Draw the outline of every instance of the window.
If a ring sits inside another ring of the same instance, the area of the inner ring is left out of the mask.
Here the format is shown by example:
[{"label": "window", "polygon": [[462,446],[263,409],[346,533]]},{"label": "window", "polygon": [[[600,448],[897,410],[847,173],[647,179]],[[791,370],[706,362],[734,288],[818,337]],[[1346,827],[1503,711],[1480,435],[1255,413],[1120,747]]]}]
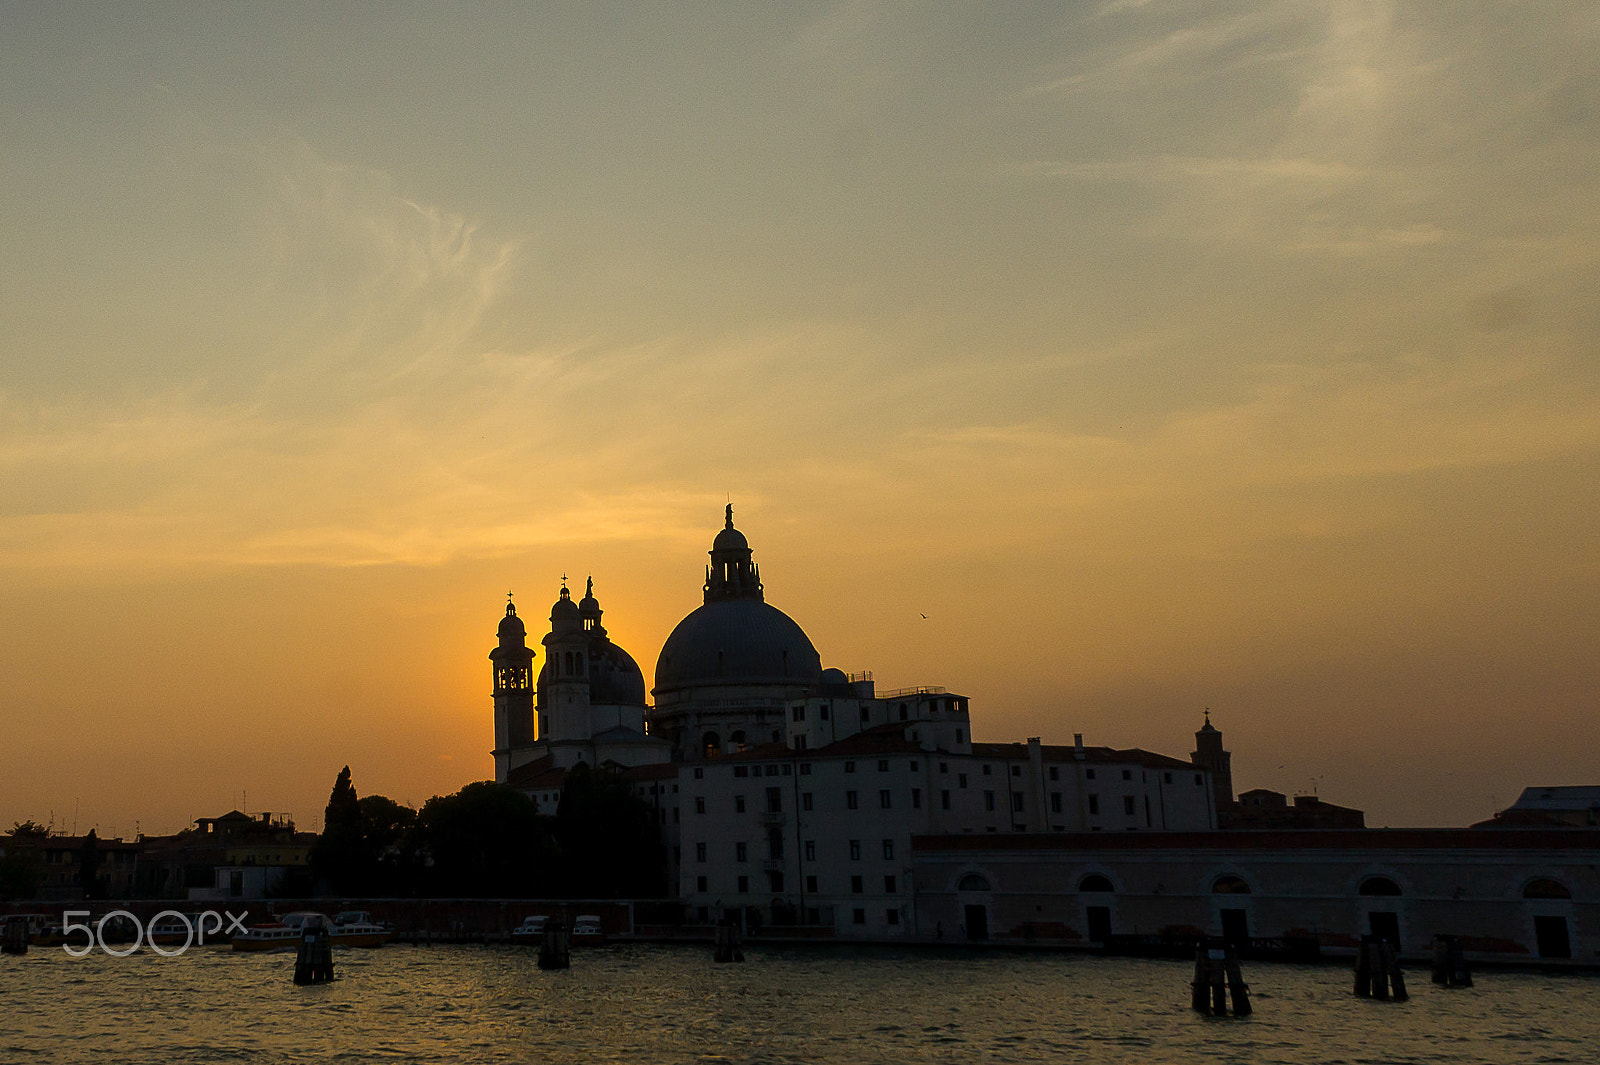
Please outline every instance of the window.
[{"label": "window", "polygon": [[693,778],[697,780],[704,779],[704,769],[700,767],[696,767],[693,771]]},{"label": "window", "polygon": [[1078,891],[1088,893],[1109,893],[1113,891],[1113,885],[1107,877],[1099,874],[1091,874],[1084,877],[1080,882]]},{"label": "window", "polygon": [[983,764],[981,768],[983,775],[991,775],[992,770],[992,766],[989,764]]},{"label": "window", "polygon": [[892,794],[890,790],[884,789],[879,791],[880,809],[888,809],[892,808]]},{"label": "window", "polygon": [[819,713],[820,720],[827,721],[829,718],[830,706],[824,703],[820,708]]},{"label": "window", "polygon": [[742,875],[737,878],[737,892],[741,894],[747,894],[749,891],[749,880],[748,876]]},{"label": "window", "polygon": [[882,852],[884,860],[894,860],[894,840],[885,838],[882,842]]},{"label": "window", "polygon": [[735,845],[736,857],[736,861],[742,863],[747,861],[748,857],[747,842],[737,842]]},{"label": "window", "polygon": [[855,773],[855,762],[847,760],[844,764],[844,773]]},{"label": "window", "polygon": [[798,705],[793,708],[792,715],[793,722],[803,722],[805,719],[805,709],[803,705]]},{"label": "window", "polygon": [[1527,899],[1547,899],[1566,900],[1571,898],[1571,891],[1558,881],[1547,878],[1539,878],[1529,882],[1523,889],[1523,897]]},{"label": "window", "polygon": [[1194,776],[1194,785],[1203,785],[1203,775],[1197,772]]},{"label": "window", "polygon": [[695,812],[698,814],[704,814],[706,811],[706,799],[702,796],[697,796],[695,799]]},{"label": "window", "polygon": [[742,813],[746,811],[745,798],[743,795],[735,795],[735,812]]},{"label": "window", "polygon": [[908,709],[903,703],[899,708],[899,720],[904,721],[908,720]]},{"label": "window", "polygon": [[947,811],[951,809],[951,798],[949,789],[942,789],[940,793],[941,803],[941,808]]},{"label": "window", "polygon": [[802,810],[807,812],[814,810],[813,801],[813,793],[808,792],[801,793]]},{"label": "window", "polygon": [[940,774],[948,773],[948,763],[944,762],[940,762],[938,765],[938,770]]},{"label": "window", "polygon": [[672,809],[672,819],[674,824],[680,823],[680,811],[678,807],[674,806]]},{"label": "window", "polygon": [[1012,808],[1014,812],[1022,812],[1024,809],[1024,796],[1020,793],[1012,793]]},{"label": "window", "polygon": [[984,799],[986,811],[994,811],[996,807],[995,798],[995,792],[992,790],[984,790]]},{"label": "window", "polygon": [[814,894],[818,892],[818,878],[814,875],[808,875],[805,882],[807,892]]},{"label": "window", "polygon": [[746,778],[748,775],[748,766],[735,766],[733,770],[733,776],[737,778]]},{"label": "window", "polygon": [[1126,815],[1131,815],[1135,814],[1135,798],[1132,796],[1123,796],[1124,811]]},{"label": "window", "polygon": [[696,890],[701,893],[704,893],[708,891],[708,878],[703,875],[697,877],[697,886]]},{"label": "window", "polygon": [[780,860],[784,857],[783,835],[781,829],[777,826],[772,826],[768,828],[767,843],[767,857],[772,860]]},{"label": "window", "polygon": [[865,910],[861,908],[856,908],[852,910],[852,923],[858,925],[863,925],[866,923]]},{"label": "window", "polygon": [[1058,767],[1053,766],[1048,768],[1048,780],[1055,781],[1059,780],[1059,771]]},{"label": "window", "polygon": [[860,721],[863,723],[868,723],[870,719],[870,710],[866,707],[862,707],[860,710]]},{"label": "window", "polygon": [[769,787],[765,789],[766,795],[766,811],[770,813],[782,812],[782,805],[781,796],[782,792],[780,787]]},{"label": "window", "polygon": [[1050,795],[1050,807],[1052,813],[1058,813],[1062,812],[1062,793],[1053,791]]},{"label": "window", "polygon": [[1173,783],[1173,777],[1171,772],[1165,772],[1163,775],[1163,783],[1169,785]]},{"label": "window", "polygon": [[963,742],[963,730],[957,729],[955,732],[955,738],[957,743],[959,744]]},{"label": "window", "polygon": [[816,861],[815,840],[808,840],[804,842],[804,857],[806,861]]},{"label": "window", "polygon": [[892,908],[885,911],[885,915],[886,923],[891,926],[898,925],[900,915],[897,909]]},{"label": "window", "polygon": [[883,879],[884,883],[884,892],[887,894],[895,894],[897,889],[896,884],[896,879],[895,875],[885,875]]},{"label": "window", "polygon": [[992,887],[982,875],[971,873],[962,877],[957,886],[957,890],[962,892],[975,891],[989,891]]},{"label": "window", "polygon": [[848,810],[854,810],[858,808],[858,793],[853,790],[846,791],[846,805]]},{"label": "window", "polygon": [[965,789],[968,787],[968,781],[967,774],[963,773],[958,774],[958,788]]},{"label": "window", "polygon": [[799,775],[810,775],[812,768],[811,764],[807,763],[802,763],[799,767]]},{"label": "window", "polygon": [[850,879],[851,888],[851,892],[855,894],[861,894],[864,892],[863,879],[862,875],[852,875]]},{"label": "window", "polygon": [[1096,779],[1096,770],[1091,768],[1085,770],[1085,774],[1086,778],[1091,780]]},{"label": "window", "polygon": [[1240,877],[1233,875],[1224,875],[1216,879],[1212,886],[1212,892],[1216,894],[1251,894],[1250,885]]},{"label": "window", "polygon": [[1121,772],[1122,779],[1126,781],[1132,779],[1132,775],[1131,770],[1123,769]]},{"label": "window", "polygon": [[848,844],[849,852],[849,856],[851,860],[861,860],[861,846],[859,840],[850,840]]},{"label": "window", "polygon": [[922,804],[921,802],[922,794],[921,789],[917,788],[911,789],[912,807],[915,809],[920,809]]},{"label": "window", "polygon": [[707,844],[703,842],[696,843],[696,861],[703,864],[707,859]]},{"label": "window", "polygon": [[886,759],[880,759],[877,763],[877,771],[882,772],[887,772],[889,769],[889,761]]},{"label": "window", "polygon": [[1020,765],[1011,765],[1011,775],[1015,777],[1021,777],[1021,769]]},{"label": "window", "polygon": [[[909,761],[909,770],[916,773],[919,769],[919,762],[914,759]],[[915,733],[913,733],[912,739],[916,739]]]},{"label": "window", "polygon": [[1087,796],[1088,802],[1088,810],[1091,815],[1099,815],[1099,796],[1092,794]]},{"label": "window", "polygon": [[770,870],[766,874],[768,881],[768,891],[774,894],[782,893],[784,889],[784,879],[782,871]]},{"label": "window", "polygon": [[765,767],[765,776],[775,776],[779,774],[779,767],[773,763]]},{"label": "window", "polygon": [[[807,737],[804,735],[799,735],[795,737],[795,750],[807,750]],[[785,775],[788,775],[788,765],[785,766]]]},{"label": "window", "polygon": [[1357,893],[1362,896],[1398,896],[1402,894],[1400,887],[1389,877],[1376,876],[1368,878],[1361,883]]}]

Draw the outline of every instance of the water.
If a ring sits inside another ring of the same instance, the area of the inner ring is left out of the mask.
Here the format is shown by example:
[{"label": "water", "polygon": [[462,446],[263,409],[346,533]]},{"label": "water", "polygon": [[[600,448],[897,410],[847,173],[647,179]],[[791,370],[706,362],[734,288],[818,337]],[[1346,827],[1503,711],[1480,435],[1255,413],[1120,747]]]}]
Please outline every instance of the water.
[{"label": "water", "polygon": [[152,956],[68,958],[57,948],[35,948],[24,957],[0,957],[0,1063],[426,1062],[457,1063],[592,1062],[704,1063],[1055,1062],[1399,1063],[1404,1062],[1594,1062],[1600,1058],[1600,978],[1481,971],[1475,989],[1439,990],[1419,971],[1410,972],[1408,1004],[1356,1000],[1347,968],[1255,964],[1245,967],[1256,1011],[1249,1019],[1204,1018],[1187,1008],[1192,964],[1065,955],[932,953],[870,948],[749,949],[745,964],[716,966],[707,947],[620,945],[575,951],[570,971],[540,972],[533,951],[496,947],[391,947],[336,953],[336,982],[299,988],[290,980],[294,955],[195,950],[174,960]]}]

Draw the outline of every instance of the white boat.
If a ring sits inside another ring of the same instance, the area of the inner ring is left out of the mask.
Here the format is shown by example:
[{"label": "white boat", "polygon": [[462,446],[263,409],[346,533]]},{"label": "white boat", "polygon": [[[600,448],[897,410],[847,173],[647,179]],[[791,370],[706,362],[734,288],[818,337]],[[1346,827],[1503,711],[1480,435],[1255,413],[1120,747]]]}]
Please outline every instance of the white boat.
[{"label": "white boat", "polygon": [[297,947],[306,930],[321,927],[328,928],[332,946],[347,947],[379,946],[394,936],[394,928],[373,922],[365,911],[348,911],[341,913],[339,922],[331,921],[325,914],[309,911],[296,911],[284,915],[276,921],[255,925],[232,937],[233,949],[237,951],[254,951],[292,949]]},{"label": "white boat", "polygon": [[603,942],[605,938],[599,915],[579,915],[574,922],[571,933],[571,940],[574,944]]},{"label": "white boat", "polygon": [[533,915],[525,918],[510,934],[512,943],[525,945],[529,944],[536,945],[542,942],[544,931],[549,919],[544,915]]}]

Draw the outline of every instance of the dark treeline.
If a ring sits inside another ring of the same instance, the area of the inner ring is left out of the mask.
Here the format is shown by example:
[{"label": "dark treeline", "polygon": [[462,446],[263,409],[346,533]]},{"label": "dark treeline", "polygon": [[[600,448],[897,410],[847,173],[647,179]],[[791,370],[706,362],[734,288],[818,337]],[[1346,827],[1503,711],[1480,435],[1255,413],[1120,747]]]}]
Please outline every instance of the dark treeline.
[{"label": "dark treeline", "polygon": [[534,801],[518,790],[491,782],[472,783],[451,795],[433,797],[417,811],[382,796],[358,797],[347,766],[339,773],[326,810],[323,831],[310,856],[309,877],[289,877],[278,889],[281,895],[329,894],[372,897],[650,898],[665,895],[665,860],[650,808],[611,772],[591,770],[581,763],[569,772],[555,816],[540,814]]}]

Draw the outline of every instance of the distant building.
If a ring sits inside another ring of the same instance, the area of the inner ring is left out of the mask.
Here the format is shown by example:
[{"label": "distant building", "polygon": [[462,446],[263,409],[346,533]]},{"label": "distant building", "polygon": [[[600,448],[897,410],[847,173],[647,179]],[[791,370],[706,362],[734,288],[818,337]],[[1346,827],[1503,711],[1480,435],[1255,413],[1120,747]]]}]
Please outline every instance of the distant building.
[{"label": "distant building", "polygon": [[293,821],[284,815],[267,812],[248,814],[234,810],[218,817],[196,819],[195,827],[169,836],[144,836],[135,893],[143,897],[204,899],[264,897],[277,887],[291,870],[306,869],[317,834],[297,831]]},{"label": "distant building", "polygon": [[1341,829],[1365,827],[1364,811],[1324,802],[1316,795],[1295,795],[1292,802],[1282,793],[1266,789],[1253,789],[1240,794],[1237,801],[1224,809],[1219,817],[1221,827],[1228,829]]},{"label": "distant building", "polygon": [[1516,803],[1487,820],[1473,827],[1600,827],[1600,786],[1547,786],[1525,788]]}]

